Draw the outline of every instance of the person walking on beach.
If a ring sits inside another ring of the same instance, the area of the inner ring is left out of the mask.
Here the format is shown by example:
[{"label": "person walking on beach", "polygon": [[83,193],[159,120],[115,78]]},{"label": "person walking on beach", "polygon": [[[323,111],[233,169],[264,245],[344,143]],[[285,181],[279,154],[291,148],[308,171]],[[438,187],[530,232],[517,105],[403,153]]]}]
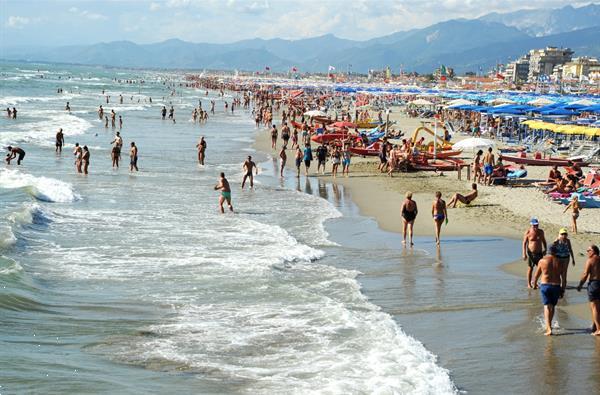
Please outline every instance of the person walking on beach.
[{"label": "person walking on beach", "polygon": [[338,147],[334,146],[333,150],[331,154],[332,162],[332,176],[335,178],[337,176],[337,172],[340,164],[341,164],[341,153]]},{"label": "person walking on beach", "polygon": [[555,247],[557,257],[563,271],[562,277],[564,282],[565,283],[561,284],[563,292],[566,288],[568,267],[570,259],[574,267],[575,265],[575,261],[574,254],[572,248],[571,243],[568,237],[568,233],[566,228],[561,228],[559,232],[559,237],[555,240],[553,244]]},{"label": "person walking on beach", "polygon": [[474,181],[475,183],[479,183],[481,182],[483,177],[481,167],[481,156],[483,155],[483,151],[479,150],[476,155],[473,161],[473,167]]},{"label": "person walking on beach", "polygon": [[219,199],[219,205],[221,213],[224,213],[224,209],[223,205],[225,201],[226,201],[231,212],[233,212],[233,207],[231,201],[231,189],[228,181],[225,177],[225,173],[221,172],[219,182],[215,185],[214,190],[219,190],[221,191]]},{"label": "person walking on beach", "polygon": [[435,192],[435,199],[432,204],[432,215],[435,227],[435,236],[436,244],[440,246],[440,239],[441,227],[444,222],[447,224],[448,222],[447,207],[445,201],[440,197],[442,196],[440,191]]},{"label": "person walking on beach", "polygon": [[243,178],[241,188],[243,189],[245,185],[246,179],[249,178],[250,182],[250,188],[253,188],[253,174],[255,169],[256,171],[256,175],[258,175],[258,169],[255,163],[255,162],[252,161],[252,157],[248,156],[246,161],[243,164],[244,175]]},{"label": "person walking on beach", "polygon": [[167,110],[165,106],[163,106],[161,110],[161,114],[162,120],[165,120],[167,112]]},{"label": "person walking on beach", "polygon": [[565,213],[570,209],[572,209],[572,214],[571,218],[572,226],[572,232],[577,235],[577,219],[578,219],[581,208],[580,204],[578,200],[578,197],[575,193],[570,203],[568,204],[563,212],[564,213]]},{"label": "person walking on beach", "polygon": [[272,149],[275,149],[278,136],[278,132],[275,124],[273,124],[271,130],[271,137]]},{"label": "person walking on beach", "polygon": [[325,173],[326,160],[327,158],[328,150],[325,144],[323,143],[317,147],[316,151],[317,161],[318,161],[317,168],[317,172],[318,174],[321,168],[323,176]]},{"label": "person walking on beach", "polygon": [[313,159],[312,151],[310,143],[307,143],[305,147],[303,155],[303,159],[305,166],[305,175],[308,176],[308,174],[311,162]]},{"label": "person walking on beach", "polygon": [[281,149],[279,154],[280,162],[280,177],[283,178],[283,173],[287,159],[287,155],[286,152],[287,146],[284,144]]},{"label": "person walking on beach", "polygon": [[137,171],[135,172],[139,171],[137,164],[138,158],[138,149],[134,142],[131,142],[130,155],[130,172]]},{"label": "person walking on beach", "polygon": [[297,178],[301,177],[300,176],[300,171],[303,157],[303,153],[299,146],[296,147],[295,156],[295,162],[297,173]]},{"label": "person walking on beach", "polygon": [[544,314],[546,330],[544,334],[547,336],[552,336],[552,322],[558,300],[563,297],[564,291],[561,287],[561,283],[563,282],[561,265],[556,256],[556,247],[552,244],[549,249],[549,255],[544,256],[539,262],[535,275],[533,283],[533,288],[538,289],[538,280],[540,280],[540,289],[542,300],[544,307]]},{"label": "person walking on beach", "polygon": [[414,222],[418,213],[417,204],[412,198],[412,192],[408,191],[405,196],[406,197],[401,207],[401,214],[403,222],[403,239],[402,244],[406,244],[406,240],[407,230],[409,235],[410,246],[414,246],[413,239],[413,228]]},{"label": "person walking on beach", "polygon": [[59,154],[63,153],[62,152],[62,148],[64,144],[64,137],[63,130],[64,129],[60,128],[56,135],[56,141],[55,146],[56,144],[55,152]]},{"label": "person walking on beach", "polygon": [[454,194],[449,203],[449,207],[454,208],[455,208],[458,202],[462,203],[466,205],[470,204],[478,196],[477,185],[478,184],[474,183],[472,185],[472,190],[468,194],[464,195],[458,193]]},{"label": "person walking on beach", "polygon": [[589,281],[587,287],[588,295],[588,299],[590,302],[590,308],[592,312],[592,335],[596,336],[600,336],[600,256],[600,252],[597,245],[592,245],[587,248],[586,252],[588,256],[581,278],[577,287],[577,291],[580,292],[586,281]]},{"label": "person walking on beach", "polygon": [[82,173],[82,159],[83,153],[82,149],[79,144],[80,143],[76,143],[75,146],[73,153],[75,157],[75,162],[76,170],[78,173]]},{"label": "person walking on beach", "polygon": [[487,152],[486,153],[483,158],[484,172],[484,182],[483,180],[484,185],[491,185],[492,181],[492,176],[495,164],[495,158],[491,147],[489,147]]},{"label": "person walking on beach", "polygon": [[344,175],[345,174],[347,178],[349,175],[349,168],[351,160],[351,156],[347,145],[344,145],[344,147],[342,153],[342,174]]},{"label": "person walking on beach", "polygon": [[546,253],[547,247],[544,231],[539,228],[539,222],[537,218],[533,217],[530,222],[530,228],[525,232],[522,245],[522,259],[528,262],[527,279],[527,288],[533,288],[532,279],[533,270]]},{"label": "person walking on beach", "polygon": [[200,140],[196,146],[198,150],[198,161],[200,165],[204,166],[205,154],[207,146],[204,136],[201,136]]},{"label": "person walking on beach", "polygon": [[585,264],[584,271],[576,291],[580,291],[587,280],[588,282],[589,280],[587,290],[593,322],[591,330],[593,336],[600,336],[600,255],[599,247],[595,245],[590,245],[586,251],[588,258]]},{"label": "person walking on beach", "polygon": [[88,176],[88,172],[90,157],[90,153],[88,147],[85,145],[82,152],[81,159],[81,164],[83,168],[83,173]]},{"label": "person walking on beach", "polygon": [[17,158],[17,165],[20,165],[25,156],[25,152],[22,148],[18,147],[7,146],[8,153],[5,160],[7,164],[10,164],[11,160]]}]

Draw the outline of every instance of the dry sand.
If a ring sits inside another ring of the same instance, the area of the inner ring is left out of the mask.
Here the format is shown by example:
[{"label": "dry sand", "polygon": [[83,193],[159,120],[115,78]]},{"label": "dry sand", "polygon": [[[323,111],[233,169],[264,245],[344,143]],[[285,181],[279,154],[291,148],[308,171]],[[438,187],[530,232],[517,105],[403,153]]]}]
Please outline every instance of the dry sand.
[{"label": "dry sand", "polygon": [[[329,175],[331,170],[328,162],[326,175],[316,175],[316,162],[309,174],[342,185],[349,190],[362,215],[374,218],[382,229],[393,232],[401,233],[402,227],[400,208],[406,192],[411,191],[420,211],[414,226],[415,235],[433,237],[434,231],[430,213],[435,191],[440,191],[447,202],[455,192],[464,193],[469,192],[471,183],[463,172],[463,180],[458,180],[456,172],[447,172],[442,176],[432,172],[396,173],[391,178],[377,171],[378,158],[353,157],[349,177],[339,176],[335,179]],[[538,217],[549,244],[556,238],[561,227],[570,228],[570,213],[563,213],[564,206],[549,201],[543,193],[535,187],[480,186],[478,198],[469,206],[448,210],[449,224],[442,227],[442,246],[444,235],[456,236],[481,235],[522,239],[531,217]],[[581,275],[585,259],[585,249],[589,244],[600,244],[600,210],[583,209],[578,222],[579,235],[570,234],[576,258],[576,267],[570,266],[568,278],[570,285],[576,285]],[[404,117],[397,111],[393,111],[391,119],[396,121],[395,128],[404,131],[406,136],[410,136],[423,120]],[[266,129],[257,132],[255,148],[274,156],[278,153],[270,149],[270,136]],[[522,260],[502,265],[504,271],[524,278],[527,266]],[[564,310],[586,320],[592,318],[587,304],[569,306]],[[544,179],[549,171],[547,167],[528,167],[528,179]],[[293,167],[293,151],[289,150],[287,165]],[[454,136],[455,141],[465,136]]]}]

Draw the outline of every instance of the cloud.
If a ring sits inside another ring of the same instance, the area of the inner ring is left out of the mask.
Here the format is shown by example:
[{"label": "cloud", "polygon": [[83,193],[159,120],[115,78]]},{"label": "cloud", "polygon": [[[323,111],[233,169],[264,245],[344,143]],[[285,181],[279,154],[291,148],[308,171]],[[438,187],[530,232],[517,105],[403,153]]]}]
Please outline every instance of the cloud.
[{"label": "cloud", "polygon": [[22,29],[23,27],[31,22],[30,18],[18,16],[9,16],[8,20],[7,18],[6,26],[12,28],[18,29]]},{"label": "cloud", "polygon": [[150,11],[155,12],[153,11],[158,11],[160,8],[160,4],[152,2],[153,3],[150,3],[149,7]]},{"label": "cloud", "polygon": [[76,7],[72,7],[67,10],[71,13],[77,14],[77,15],[90,20],[106,20],[109,18],[108,17],[102,14],[92,12],[85,10],[80,10]]}]

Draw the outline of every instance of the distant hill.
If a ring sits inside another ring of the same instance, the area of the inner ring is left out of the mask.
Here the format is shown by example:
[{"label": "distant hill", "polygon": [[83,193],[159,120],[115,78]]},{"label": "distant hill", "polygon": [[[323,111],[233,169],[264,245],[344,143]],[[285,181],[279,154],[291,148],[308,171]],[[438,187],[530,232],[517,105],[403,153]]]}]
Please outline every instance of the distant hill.
[{"label": "distant hill", "polygon": [[[592,5],[576,8],[569,6],[554,10],[529,10],[505,14],[490,14],[474,20],[458,19],[438,23],[425,28],[398,32],[365,41],[356,41],[339,38],[331,34],[298,40],[270,39],[252,39],[226,44],[193,43],[175,39],[153,44],[141,44],[125,41],[53,48],[4,48],[0,50],[0,58],[6,59],[114,66],[119,67],[240,70],[261,71],[268,65],[272,71],[285,71],[296,65],[300,71],[325,72],[330,64],[341,70],[365,73],[370,69],[381,69],[389,65],[396,73],[401,66],[406,71],[431,72],[442,64],[453,68],[459,73],[487,69],[498,62],[503,63],[526,53],[529,49],[550,46],[568,46],[575,50],[577,55],[600,56],[600,5]],[[556,35],[545,33],[560,30]]]},{"label": "distant hill", "polygon": [[562,8],[554,9],[545,9],[523,10],[507,13],[490,13],[479,18],[480,20],[501,23],[507,26],[515,27],[533,36],[543,36],[573,31],[600,25],[600,4],[589,4],[589,5],[577,8],[568,5]]}]

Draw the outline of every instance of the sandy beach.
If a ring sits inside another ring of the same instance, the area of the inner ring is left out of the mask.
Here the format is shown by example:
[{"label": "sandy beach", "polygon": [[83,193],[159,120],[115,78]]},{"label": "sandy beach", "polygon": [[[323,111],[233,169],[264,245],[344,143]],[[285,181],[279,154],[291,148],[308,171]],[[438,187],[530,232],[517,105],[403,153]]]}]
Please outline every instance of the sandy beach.
[{"label": "sandy beach", "polygon": [[[316,175],[316,162],[311,168],[310,175],[348,188],[362,215],[374,218],[380,228],[389,232],[402,233],[400,208],[406,192],[411,191],[420,211],[414,226],[415,235],[433,237],[433,224],[430,218],[431,205],[435,191],[440,191],[447,202],[455,192],[464,194],[470,190],[471,181],[466,179],[466,169],[459,180],[456,172],[449,172],[439,175],[432,172],[394,173],[393,178],[377,171],[378,158],[364,158],[353,156],[350,168],[350,177],[331,177],[331,164],[328,160],[325,175]],[[570,212],[563,213],[564,206],[552,202],[536,187],[479,186],[479,195],[475,202],[466,207],[460,205],[448,211],[449,223],[442,228],[442,248],[444,236],[498,236],[521,240],[531,217],[537,217],[549,243],[556,239],[560,228],[565,227],[570,230]],[[579,234],[569,234],[576,257],[576,265],[570,267],[568,274],[568,287],[576,285],[581,275],[587,246],[598,243],[600,210],[583,210],[578,222]],[[415,129],[429,120],[405,117],[398,108],[394,108],[389,119],[396,122],[393,128],[402,130],[405,137],[410,137]],[[522,260],[504,262],[501,268],[512,275],[524,278],[527,266]],[[558,307],[584,320],[591,320],[591,314],[587,303]],[[261,151],[275,156],[276,152],[271,150],[269,133],[265,130],[259,130],[254,147]],[[549,168],[529,166],[527,179],[542,180],[546,178]],[[289,150],[287,166],[293,168],[293,162],[290,158],[293,152]],[[454,135],[453,140],[458,141],[468,136]],[[425,135],[427,142],[431,140],[431,136]]]}]

